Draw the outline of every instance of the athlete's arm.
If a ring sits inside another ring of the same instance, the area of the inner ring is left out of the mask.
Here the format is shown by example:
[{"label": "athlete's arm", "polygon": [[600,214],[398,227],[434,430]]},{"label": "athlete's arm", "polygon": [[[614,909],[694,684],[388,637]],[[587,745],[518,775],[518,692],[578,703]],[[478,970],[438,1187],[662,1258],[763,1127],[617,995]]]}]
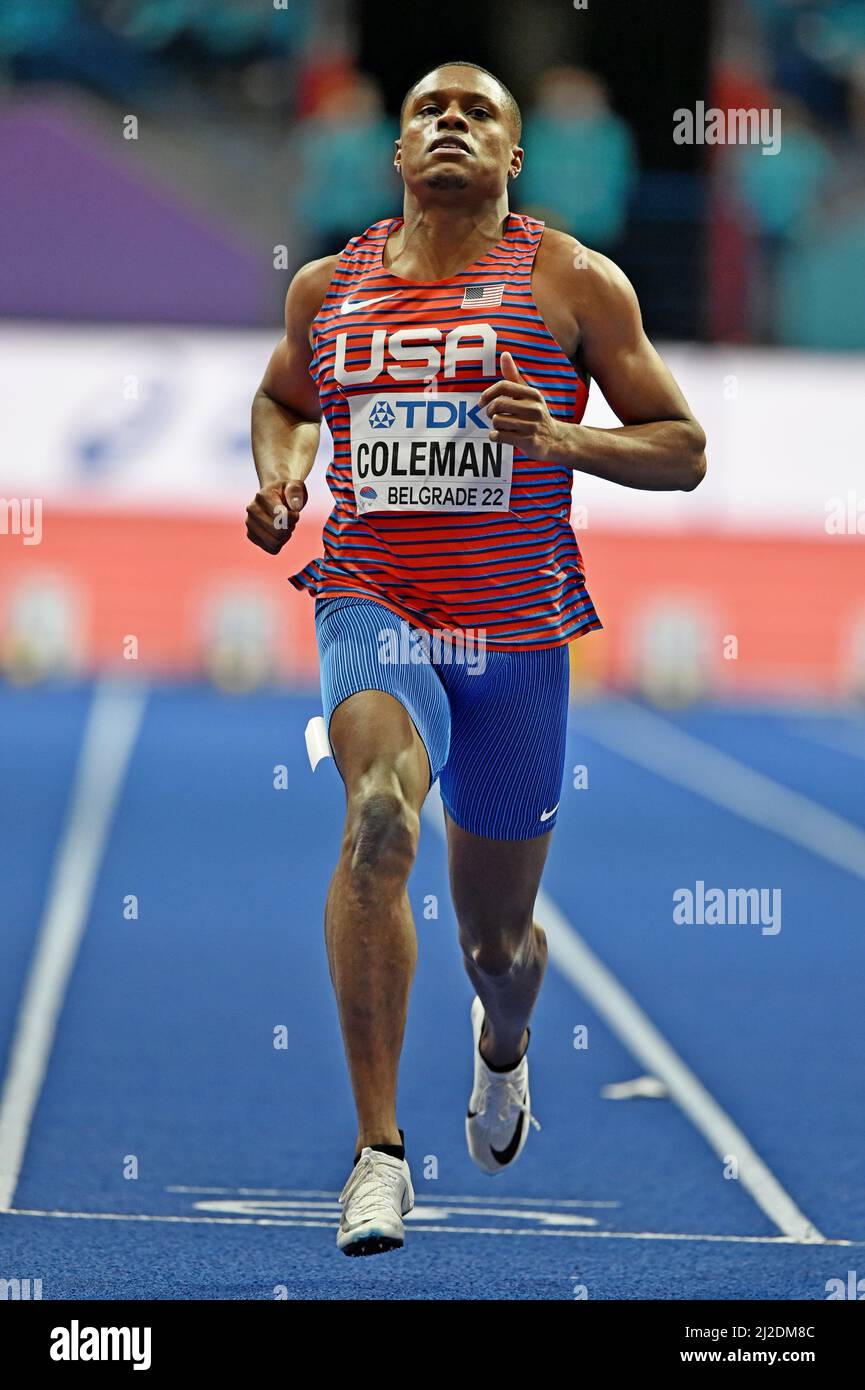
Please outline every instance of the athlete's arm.
[{"label": "athlete's arm", "polygon": [[644,333],[637,296],[626,276],[608,258],[580,247],[575,240],[557,232],[554,252],[545,259],[543,299],[553,290],[557,305],[556,337],[570,340],[623,426],[607,430],[553,419],[541,394],[524,382],[508,353],[502,355],[503,379],[480,396],[493,424],[492,439],[511,443],[526,452],[629,487],[652,490],[693,490],[706,474],[705,436],[674,379]]},{"label": "athlete's arm", "polygon": [[337,257],[330,257],[304,265],[291,282],[285,302],[285,333],[271,357],[252,404],[252,448],[260,487],[247,509],[247,538],[272,555],[279,551],[292,534],[307,497],[304,481],[313,467],[319,441],[321,412],[317,390],[309,372],[311,356],[310,328],[330,283]]}]

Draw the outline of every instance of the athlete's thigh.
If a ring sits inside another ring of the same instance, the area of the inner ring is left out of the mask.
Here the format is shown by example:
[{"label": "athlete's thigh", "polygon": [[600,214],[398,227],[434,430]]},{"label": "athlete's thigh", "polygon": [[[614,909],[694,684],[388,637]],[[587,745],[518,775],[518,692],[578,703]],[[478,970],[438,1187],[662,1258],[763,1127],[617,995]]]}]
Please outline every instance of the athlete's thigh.
[{"label": "athlete's thigh", "polygon": [[567,646],[534,651],[486,652],[484,665],[473,672],[469,666],[442,668],[450,700],[451,732],[449,759],[441,775],[441,791],[446,810],[456,826],[481,839],[518,843],[548,836],[555,824],[562,785],[567,727],[569,666]]},{"label": "athlete's thigh", "polygon": [[363,790],[365,783],[374,782],[376,790],[392,790],[403,795],[410,805],[419,812],[430,786],[430,764],[425,744],[404,705],[391,695],[377,690],[363,690],[347,697],[335,709],[331,718],[329,736],[335,762],[348,792]]},{"label": "athlete's thigh", "polygon": [[402,620],[381,605],[364,599],[344,604],[332,603],[317,612],[316,624],[324,714],[335,762],[349,792],[374,779],[379,787],[391,781],[418,810],[448,754],[450,723],[448,698],[430,663],[406,659],[406,644],[400,630]]}]

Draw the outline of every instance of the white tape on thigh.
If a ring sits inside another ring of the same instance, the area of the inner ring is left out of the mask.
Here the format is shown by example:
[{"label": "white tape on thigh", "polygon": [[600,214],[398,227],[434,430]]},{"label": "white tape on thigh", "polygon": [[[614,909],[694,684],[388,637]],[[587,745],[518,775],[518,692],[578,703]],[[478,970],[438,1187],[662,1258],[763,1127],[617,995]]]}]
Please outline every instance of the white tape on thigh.
[{"label": "white tape on thigh", "polygon": [[318,763],[324,758],[333,756],[329,741],[325,722],[323,716],[315,716],[309,720],[305,730],[305,739],[307,752],[312,770],[315,771]]}]

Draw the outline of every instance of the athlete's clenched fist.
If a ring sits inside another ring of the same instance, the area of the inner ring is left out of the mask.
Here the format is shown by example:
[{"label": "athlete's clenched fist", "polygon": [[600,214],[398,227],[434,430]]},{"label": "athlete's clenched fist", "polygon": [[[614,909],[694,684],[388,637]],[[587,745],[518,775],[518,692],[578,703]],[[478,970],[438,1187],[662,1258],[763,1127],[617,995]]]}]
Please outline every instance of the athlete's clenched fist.
[{"label": "athlete's clenched fist", "polygon": [[502,379],[486,389],[479,398],[479,406],[487,411],[492,427],[489,437],[491,442],[509,444],[519,449],[526,455],[543,460],[556,461],[557,452],[562,450],[562,423],[552,416],[542,393],[527,383],[517,368],[512,355],[506,351],[501,354]]},{"label": "athlete's clenched fist", "polygon": [[308,499],[305,484],[301,481],[290,481],[273,483],[261,488],[247,508],[246,533],[251,542],[271,554],[277,554],[292,535],[303,507]]}]

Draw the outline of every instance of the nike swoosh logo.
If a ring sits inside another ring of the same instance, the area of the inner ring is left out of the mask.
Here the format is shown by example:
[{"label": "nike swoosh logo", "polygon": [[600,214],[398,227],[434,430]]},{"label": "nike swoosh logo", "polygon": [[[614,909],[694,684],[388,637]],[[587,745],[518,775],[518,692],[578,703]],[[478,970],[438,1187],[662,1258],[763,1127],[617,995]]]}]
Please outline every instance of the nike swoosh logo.
[{"label": "nike swoosh logo", "polygon": [[[513,1136],[504,1150],[498,1151],[490,1145],[490,1151],[502,1167],[508,1164],[513,1158],[517,1150],[522,1133],[525,1117],[522,1113]],[[473,1112],[469,1109],[466,1116],[470,1119],[476,1118],[478,1112]]]},{"label": "nike swoosh logo", "polygon": [[355,301],[348,298],[343,301],[340,307],[340,316],[363,309],[397,296],[398,291],[386,295],[368,299]]},{"label": "nike swoosh logo", "polygon": [[560,803],[557,803],[551,810],[543,812],[540,817],[540,821],[544,822],[551,818],[557,810]]},{"label": "nike swoosh logo", "polygon": [[512,1160],[518,1148],[525,1122],[525,1115],[521,1114],[515,1131],[510,1141],[504,1150],[498,1151],[490,1145],[490,1151],[498,1163],[503,1167]]}]

